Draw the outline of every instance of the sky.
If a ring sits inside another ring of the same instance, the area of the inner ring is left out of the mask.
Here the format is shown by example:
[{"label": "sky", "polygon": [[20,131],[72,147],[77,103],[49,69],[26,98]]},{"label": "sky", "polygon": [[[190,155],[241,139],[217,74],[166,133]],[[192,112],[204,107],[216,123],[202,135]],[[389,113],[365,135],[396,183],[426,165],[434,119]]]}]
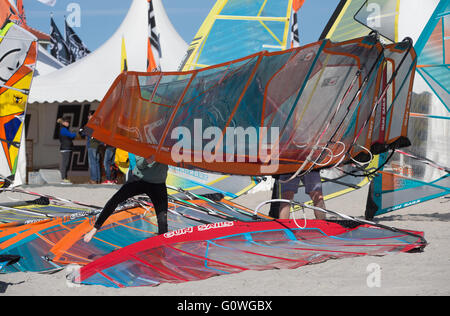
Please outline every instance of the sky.
[{"label": "sky", "polygon": [[[37,0],[23,0],[28,24],[33,27],[46,33],[50,32],[50,14],[64,36],[64,20],[66,16],[74,25],[73,29],[92,52],[105,42],[115,31],[119,27],[133,0],[57,0],[54,7],[43,4]],[[168,15],[175,28],[187,43],[191,41],[203,21],[216,1],[212,0],[162,0]],[[300,26],[300,38],[301,44],[311,43],[317,40],[340,0],[306,0],[299,14]],[[74,12],[79,12],[79,19],[75,18]]]}]

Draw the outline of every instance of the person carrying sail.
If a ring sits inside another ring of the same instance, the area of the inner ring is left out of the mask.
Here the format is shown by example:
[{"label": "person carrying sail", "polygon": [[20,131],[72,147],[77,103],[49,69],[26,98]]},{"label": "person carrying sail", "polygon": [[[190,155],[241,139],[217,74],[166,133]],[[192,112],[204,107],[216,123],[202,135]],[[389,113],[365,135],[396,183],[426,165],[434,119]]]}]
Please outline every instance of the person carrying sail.
[{"label": "person carrying sail", "polygon": [[[289,180],[292,174],[281,174],[274,184],[274,188],[272,198],[277,199],[293,200],[294,196],[298,191],[300,179],[305,186],[305,191],[312,199],[314,206],[315,206],[325,209],[325,204],[323,198],[321,178],[319,171],[314,170],[300,177],[294,177],[293,179]],[[272,203],[269,216],[281,219],[289,219],[290,215],[290,203]],[[315,210],[314,211],[315,217],[318,219],[324,220],[326,217],[325,213]]]},{"label": "person carrying sail", "polygon": [[168,230],[167,218],[168,204],[168,197],[166,183],[168,166],[154,161],[153,156],[146,159],[135,155],[136,163],[131,175],[126,182],[108,201],[105,205],[102,211],[98,217],[91,231],[84,236],[84,242],[89,243],[93,237],[107,219],[114,211],[119,204],[134,196],[145,193],[152,201],[156,213],[158,226],[158,234],[165,234]]}]

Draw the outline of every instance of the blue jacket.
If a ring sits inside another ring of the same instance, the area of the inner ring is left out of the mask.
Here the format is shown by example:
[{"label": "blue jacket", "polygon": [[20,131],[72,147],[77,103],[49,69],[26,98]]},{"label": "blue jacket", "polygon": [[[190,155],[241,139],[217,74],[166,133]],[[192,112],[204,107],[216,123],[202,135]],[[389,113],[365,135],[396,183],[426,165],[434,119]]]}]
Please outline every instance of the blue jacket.
[{"label": "blue jacket", "polygon": [[69,129],[64,126],[61,126],[59,134],[59,138],[61,145],[60,144],[60,149],[61,151],[66,150],[72,150],[73,146],[73,142],[72,140],[76,137],[76,133],[73,133],[68,130]]}]

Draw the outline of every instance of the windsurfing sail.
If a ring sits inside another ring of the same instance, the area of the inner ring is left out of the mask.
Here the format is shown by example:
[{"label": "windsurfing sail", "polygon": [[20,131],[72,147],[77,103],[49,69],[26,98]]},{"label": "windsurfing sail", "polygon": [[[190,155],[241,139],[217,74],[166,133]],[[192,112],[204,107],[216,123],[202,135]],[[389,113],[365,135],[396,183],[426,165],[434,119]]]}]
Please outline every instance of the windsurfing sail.
[{"label": "windsurfing sail", "polygon": [[149,23],[147,55],[147,71],[152,71],[161,70],[160,62],[161,54],[161,45],[159,40],[160,36],[157,24],[153,6],[152,0],[148,0],[148,17]]},{"label": "windsurfing sail", "polygon": [[[155,235],[157,231],[156,217],[151,201],[139,197],[123,203],[101,228],[92,241],[88,244],[83,241],[83,236],[91,229],[99,210],[88,212],[82,209],[69,215],[56,217],[37,218],[35,214],[29,214],[28,223],[15,222],[0,225],[0,255],[18,255],[23,258],[19,263],[9,265],[3,272],[8,273],[20,271],[28,271],[41,272],[61,269],[68,264],[74,264],[85,265],[97,258],[116,250]],[[212,200],[207,197],[198,196],[189,192],[184,192],[183,198],[170,196],[168,215],[169,231],[174,231],[188,227],[231,220],[249,221],[267,219],[268,217],[231,202],[222,199]],[[46,215],[55,215],[55,206],[49,205]],[[45,215],[45,209],[41,209],[41,215]]]},{"label": "windsurfing sail", "polygon": [[23,0],[0,0],[0,27],[4,27],[7,22],[9,21],[21,26],[26,24],[26,18],[24,13],[23,4]]},{"label": "windsurfing sail", "polygon": [[[242,177],[238,176],[231,178],[227,176],[197,171],[193,171],[180,168],[174,168],[170,167],[166,183],[170,186],[180,188],[194,192],[198,194],[206,194],[219,193],[224,195],[226,199],[233,199],[245,193],[259,183],[259,179],[255,177]],[[160,70],[160,61],[162,50],[160,43],[160,36],[158,28],[158,22],[154,13],[153,2],[149,0],[148,5],[148,23],[149,31],[148,35],[147,60],[147,71],[150,72]],[[128,152],[118,147],[116,148],[115,163],[123,174],[127,174],[129,166]],[[126,63],[126,54],[125,43],[122,44],[121,72],[127,70]],[[168,189],[168,193],[178,195],[176,191]]]},{"label": "windsurfing sail", "polygon": [[[224,195],[226,199],[233,199],[245,193],[256,185],[260,181],[254,177],[235,177],[231,178],[227,176],[184,169],[170,166],[166,182],[169,187],[181,188],[185,190],[191,191],[197,194],[204,194],[219,193]],[[148,72],[159,70],[159,58],[157,52],[158,50],[156,21],[152,10],[152,6],[149,6],[149,32],[150,32],[148,52]],[[121,172],[127,174],[129,166],[128,152],[120,147],[116,147],[115,158],[115,163]],[[127,71],[127,58],[125,40],[123,38],[121,52],[121,71]],[[177,191],[169,189],[167,193],[177,195]]]},{"label": "windsurfing sail", "polygon": [[36,204],[40,201],[35,200],[33,201],[28,201],[20,203],[3,203],[0,207],[0,225],[3,223],[13,223],[17,225],[27,224],[32,222],[67,216],[77,214],[87,215],[93,212],[92,210],[78,207],[63,205],[52,204],[48,203],[44,204]]},{"label": "windsurfing sail", "polygon": [[341,221],[336,223],[317,220],[309,220],[304,228],[300,228],[291,220],[279,220],[247,223],[235,221],[201,225],[187,228],[153,237],[113,252],[88,264],[72,274],[69,278],[75,283],[100,285],[117,288],[143,286],[154,286],[163,283],[178,283],[205,279],[215,276],[242,272],[247,270],[294,269],[308,264],[319,263],[332,259],[370,255],[385,255],[389,253],[408,252],[422,249],[427,244],[419,232],[393,231],[365,225],[347,227]]},{"label": "windsurfing sail", "polygon": [[[400,13],[399,1],[395,0],[379,1],[353,0],[341,0],[338,4],[328,23],[321,34],[320,39],[328,38],[336,41],[347,40],[358,37],[367,35],[370,31],[374,30],[378,32],[382,35],[383,41],[392,42],[386,36],[390,38],[395,42],[399,41],[398,30],[398,22],[400,17],[404,20],[407,15],[403,7]],[[321,170],[321,176],[324,200],[330,199],[363,187],[371,181],[372,177],[371,173],[375,171],[379,165],[379,156],[375,155],[372,161],[365,167],[365,171],[361,173],[361,167],[350,165],[340,166],[336,168]],[[312,204],[309,195],[305,193],[304,186],[300,186],[298,191],[294,197],[295,201],[306,202]]]},{"label": "windsurfing sail", "polygon": [[[21,255],[24,259],[17,263],[5,268],[4,272],[10,273],[20,271],[25,272],[29,271],[34,272],[40,272],[59,269],[65,265],[50,261],[47,257],[52,256],[52,249],[61,249],[57,247],[71,248],[72,244],[79,242],[83,246],[82,236],[92,228],[92,222],[96,217],[84,217],[68,216],[7,228],[0,232],[0,255]],[[136,212],[130,210],[113,215],[110,221],[106,222],[105,228],[111,232],[110,239],[106,240],[102,239],[93,244],[96,250],[93,254],[100,255],[105,254],[120,247],[153,235],[154,233],[154,225],[147,219],[142,219],[140,216],[146,211],[141,209]],[[78,259],[78,261],[89,260],[87,256],[92,254],[89,250],[89,244],[84,247],[78,247],[79,251],[74,251],[64,254]],[[69,262],[78,262],[73,259]],[[73,239],[68,240],[72,235]],[[126,233],[121,233],[122,229]],[[83,256],[87,251],[87,255]]]},{"label": "windsurfing sail", "polygon": [[[23,168],[24,164],[25,150],[24,142],[25,138],[24,127],[25,115],[27,102],[37,56],[37,39],[30,33],[16,24],[9,22],[0,30],[0,140],[1,144],[0,159],[0,186],[17,185],[22,183],[25,174]],[[19,157],[22,162],[19,167]]]},{"label": "windsurfing sail", "polygon": [[388,100],[391,111],[383,146],[398,148],[406,145],[407,118],[409,113],[409,93],[414,75],[416,57],[409,41],[383,46],[374,34],[366,37],[338,43],[325,40],[281,52],[262,52],[222,64],[185,72],[140,73],[136,72],[122,73],[114,82],[88,124],[94,131],[94,137],[104,142],[144,157],[154,156],[159,162],[184,168],[195,168],[229,174],[254,175],[289,173],[332,165],[355,158],[363,159],[379,135],[377,131],[381,123],[379,100],[386,94],[387,88],[382,86],[382,69],[389,68],[388,85],[396,95]]},{"label": "windsurfing sail", "polygon": [[189,46],[185,59],[180,67],[180,70],[191,70],[205,67],[236,59],[261,51],[279,51],[289,48],[287,44],[292,6],[292,0],[241,1],[232,0],[218,0],[213,7]]},{"label": "windsurfing sail", "polygon": [[414,85],[410,118],[410,128],[408,134],[412,142],[412,146],[396,152],[391,160],[374,180],[370,191],[369,204],[365,212],[368,218],[411,205],[450,194],[450,72],[449,68],[450,60],[450,1],[445,0],[440,2],[420,36],[415,46],[418,53],[418,75]]},{"label": "windsurfing sail", "polygon": [[368,218],[390,211],[448,194],[450,188],[448,175],[450,150],[448,146],[449,128],[449,102],[448,65],[446,43],[448,23],[449,0],[432,0],[428,1],[412,0],[343,0],[339,4],[321,37],[337,40],[345,40],[367,34],[374,29],[380,32],[386,42],[397,41],[406,36],[413,38],[418,59],[418,65],[411,96],[411,113],[409,117],[408,137],[411,142],[411,146],[395,152],[387,163],[390,154],[379,155],[379,163],[374,169],[381,169],[371,184],[366,214]]}]

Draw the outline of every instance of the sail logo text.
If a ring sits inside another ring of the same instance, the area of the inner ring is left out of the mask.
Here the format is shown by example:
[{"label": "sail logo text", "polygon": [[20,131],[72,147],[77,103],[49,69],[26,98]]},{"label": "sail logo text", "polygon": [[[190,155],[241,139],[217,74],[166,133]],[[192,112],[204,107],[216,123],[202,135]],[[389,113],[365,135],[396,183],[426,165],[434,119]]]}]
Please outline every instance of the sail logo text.
[{"label": "sail logo text", "polygon": [[186,228],[180,229],[168,232],[164,234],[165,239],[166,238],[170,238],[176,236],[184,235],[185,234],[192,233],[194,227],[188,227]]},{"label": "sail logo text", "polygon": [[182,126],[178,126],[173,129],[171,133],[171,139],[176,141],[171,150],[171,157],[174,162],[179,163],[189,163],[193,162],[206,163],[238,162],[261,163],[261,172],[268,173],[272,173],[277,171],[279,166],[279,127],[259,127],[249,126],[245,128],[238,126],[229,126],[223,129],[216,126],[211,126],[203,128],[203,119],[194,119],[193,123],[190,127]]},{"label": "sail logo text", "polygon": [[204,231],[212,229],[226,227],[230,227],[234,225],[234,222],[217,222],[219,223],[214,223],[197,226],[198,231]]},{"label": "sail logo text", "polygon": [[[197,227],[197,231],[205,231],[207,230],[234,226],[234,222],[217,222],[219,223],[215,223],[200,225],[195,227],[196,229]],[[193,232],[194,232],[194,227],[187,227],[188,228],[184,228],[168,232],[163,235],[166,238],[171,238],[175,236],[180,236],[185,234],[189,234]]]}]

